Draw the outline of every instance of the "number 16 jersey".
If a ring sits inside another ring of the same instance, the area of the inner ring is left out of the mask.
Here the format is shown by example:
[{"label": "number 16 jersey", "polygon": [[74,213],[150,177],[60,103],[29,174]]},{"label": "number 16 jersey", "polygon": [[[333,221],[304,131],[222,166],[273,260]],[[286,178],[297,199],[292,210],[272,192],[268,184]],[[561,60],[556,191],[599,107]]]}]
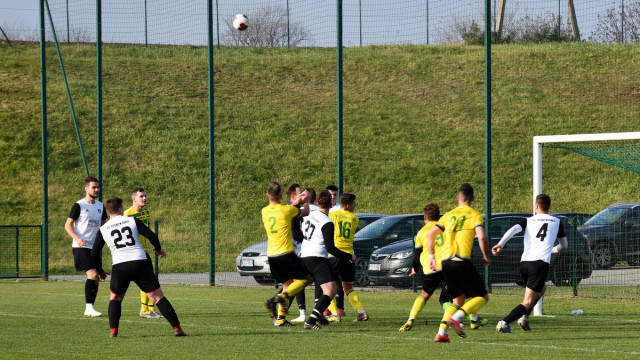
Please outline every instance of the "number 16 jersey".
[{"label": "number 16 jersey", "polygon": [[147,255],[140,240],[138,228],[136,224],[136,219],[132,217],[117,216],[112,218],[100,228],[100,234],[109,248],[112,254],[113,265],[129,261],[142,260],[147,260]]},{"label": "number 16 jersey", "polygon": [[524,250],[520,261],[532,261],[541,260],[550,264],[552,249],[557,238],[562,238],[566,236],[560,219],[546,214],[537,214],[524,220],[519,224],[525,232],[524,237]]}]

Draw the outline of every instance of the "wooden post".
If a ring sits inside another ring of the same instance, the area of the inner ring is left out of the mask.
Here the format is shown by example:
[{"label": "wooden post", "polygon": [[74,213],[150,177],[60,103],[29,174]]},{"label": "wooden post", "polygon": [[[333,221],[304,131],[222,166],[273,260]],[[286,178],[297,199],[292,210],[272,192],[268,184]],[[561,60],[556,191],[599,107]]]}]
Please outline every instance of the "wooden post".
[{"label": "wooden post", "polygon": [[496,34],[496,38],[499,40],[501,37],[502,32],[505,13],[506,0],[500,0],[500,2],[498,8],[498,13],[496,22],[496,26],[495,30]]},{"label": "wooden post", "polygon": [[580,41],[580,35],[575,11],[574,2],[573,0],[567,0],[567,1],[570,23],[572,30],[573,39],[576,41]]}]

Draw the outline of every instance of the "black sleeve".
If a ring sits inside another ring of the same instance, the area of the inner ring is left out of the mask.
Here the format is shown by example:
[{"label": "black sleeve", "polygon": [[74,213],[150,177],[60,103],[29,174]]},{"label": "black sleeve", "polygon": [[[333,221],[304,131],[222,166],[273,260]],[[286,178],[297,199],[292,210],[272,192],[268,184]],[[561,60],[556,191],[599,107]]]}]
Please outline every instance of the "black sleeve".
[{"label": "black sleeve", "polygon": [[412,266],[415,271],[418,272],[421,266],[420,262],[420,258],[421,254],[423,251],[423,247],[417,247],[419,248],[414,248],[414,254]]},{"label": "black sleeve", "polygon": [[70,213],[68,217],[74,220],[77,220],[80,215],[81,211],[80,205],[78,203],[74,203],[71,209]]},{"label": "black sleeve", "polygon": [[91,255],[94,264],[99,275],[103,275],[104,271],[102,267],[102,262],[101,251],[105,244],[102,234],[99,230],[95,238],[93,247],[91,251]]},{"label": "black sleeve", "polygon": [[296,217],[296,218],[292,219],[292,224],[291,231],[293,240],[297,243],[301,243],[303,240],[303,233],[301,227],[301,221],[300,219]]},{"label": "black sleeve", "polygon": [[134,219],[134,220],[138,229],[139,234],[142,235],[148,239],[154,247],[154,250],[159,251],[161,251],[161,247],[158,236],[148,227],[141,221],[139,219],[135,218]]},{"label": "black sleeve", "polygon": [[102,219],[101,217],[102,222],[106,221],[109,217],[103,204],[102,215]]},{"label": "black sleeve", "polygon": [[524,231],[526,229],[527,223],[527,219],[524,219],[522,220],[517,224],[521,226],[522,231]]},{"label": "black sleeve", "polygon": [[334,241],[335,225],[331,222],[327,222],[321,229],[323,235],[325,246],[328,252],[335,257],[340,258],[346,260],[352,260],[352,255],[340,250],[335,247]]},{"label": "black sleeve", "polygon": [[562,222],[559,223],[559,228],[557,236],[558,240],[560,238],[566,237],[566,236]]}]

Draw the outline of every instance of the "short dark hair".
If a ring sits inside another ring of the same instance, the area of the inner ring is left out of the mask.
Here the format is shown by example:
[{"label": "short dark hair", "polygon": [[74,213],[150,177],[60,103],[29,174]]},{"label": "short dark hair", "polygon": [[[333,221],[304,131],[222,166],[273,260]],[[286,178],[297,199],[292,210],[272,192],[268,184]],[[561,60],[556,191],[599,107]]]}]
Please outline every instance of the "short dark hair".
[{"label": "short dark hair", "polygon": [[309,202],[311,203],[315,203],[317,197],[315,189],[311,187],[307,187],[305,190],[309,193]]},{"label": "short dark hair", "polygon": [[84,182],[84,186],[90,185],[89,184],[89,183],[94,182],[98,183],[99,185],[99,182],[97,178],[93,177],[86,177],[85,181]]},{"label": "short dark hair", "polygon": [[356,196],[353,194],[349,193],[345,193],[341,195],[340,200],[340,205],[343,207],[347,206],[354,203],[356,199]]},{"label": "short dark hair", "polygon": [[425,215],[429,220],[433,221],[437,221],[440,217],[440,210],[438,205],[434,203],[429,203],[431,204],[426,205],[423,210]]},{"label": "short dark hair", "polygon": [[551,202],[550,196],[546,194],[543,193],[536,196],[536,203],[540,208],[543,211],[548,212],[550,208]]},{"label": "short dark hair", "polygon": [[107,209],[108,214],[116,214],[123,206],[123,200],[119,198],[111,198],[106,200],[105,205],[106,211]]},{"label": "short dark hair", "polygon": [[468,183],[465,183],[460,186],[458,193],[461,197],[463,202],[464,201],[472,201],[474,198],[474,190],[472,186]]},{"label": "short dark hair", "polygon": [[295,192],[297,188],[301,188],[300,184],[294,183],[287,187],[286,193],[289,198],[294,192]]},{"label": "short dark hair", "polygon": [[131,195],[132,197],[138,193],[139,192],[144,192],[146,191],[142,188],[135,188],[131,193]]},{"label": "short dark hair", "polygon": [[282,194],[281,190],[281,186],[280,184],[276,182],[271,182],[273,183],[270,183],[267,190],[267,194],[272,197],[280,197]]},{"label": "short dark hair", "polygon": [[338,187],[335,185],[329,185],[324,189],[331,191],[336,191],[336,192],[338,191]]},{"label": "short dark hair", "polygon": [[321,208],[324,209],[329,209],[331,206],[332,200],[331,202],[332,197],[330,192],[326,189],[321,191],[318,195],[317,205]]}]

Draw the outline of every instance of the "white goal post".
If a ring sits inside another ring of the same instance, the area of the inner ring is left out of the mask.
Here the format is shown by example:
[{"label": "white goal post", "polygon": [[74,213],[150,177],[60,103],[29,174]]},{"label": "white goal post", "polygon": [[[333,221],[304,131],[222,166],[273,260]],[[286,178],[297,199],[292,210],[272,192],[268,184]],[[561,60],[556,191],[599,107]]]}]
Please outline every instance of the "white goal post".
[{"label": "white goal post", "polygon": [[[542,152],[544,143],[560,143],[581,142],[627,140],[636,140],[640,139],[640,132],[623,132],[619,133],[580,134],[566,135],[557,135],[533,136],[533,190],[532,203],[535,212],[535,200],[537,195],[543,193],[542,186],[542,167],[543,161]],[[534,316],[543,316],[543,299],[541,298],[535,306],[533,313]]]}]

